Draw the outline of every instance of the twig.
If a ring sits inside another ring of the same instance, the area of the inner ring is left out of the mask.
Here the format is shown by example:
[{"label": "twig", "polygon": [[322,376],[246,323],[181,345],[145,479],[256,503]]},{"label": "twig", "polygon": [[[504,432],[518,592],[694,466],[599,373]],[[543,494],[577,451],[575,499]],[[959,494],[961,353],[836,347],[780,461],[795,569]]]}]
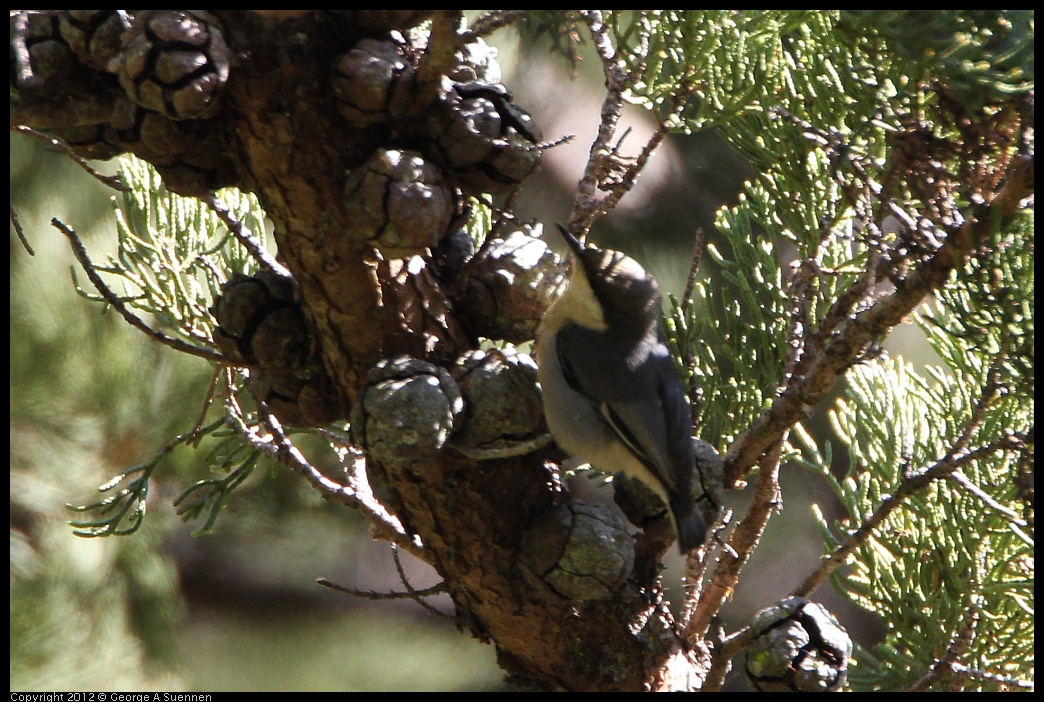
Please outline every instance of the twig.
[{"label": "twig", "polygon": [[330,589],[364,599],[375,600],[388,600],[411,599],[416,600],[420,598],[441,594],[447,591],[446,584],[442,582],[427,588],[420,590],[411,589],[405,592],[381,592],[362,590],[346,587],[320,577],[315,581],[320,585]]},{"label": "twig", "polygon": [[728,528],[732,521],[733,513],[730,509],[724,511],[706,547],[691,552],[686,560],[686,571],[683,583],[686,594],[681,606],[678,619],[680,630],[684,639],[694,642],[695,633],[691,629],[692,620],[700,601],[704,576],[713,559],[711,544],[720,543],[721,536]]},{"label": "twig", "polygon": [[[578,186],[578,192],[568,227],[572,232],[587,232],[595,216],[593,212],[597,204],[596,191],[605,168],[604,163],[620,117],[623,103],[621,83],[623,79],[623,70],[615,62],[615,51],[610,40],[601,13],[596,10],[582,12],[592,35],[595,48],[602,61],[606,78],[607,92],[603,101],[598,132],[590,150],[587,164]],[[574,223],[581,226],[574,227]]]},{"label": "twig", "polygon": [[[592,35],[595,49],[602,63],[606,81],[606,95],[603,101],[598,132],[590,150],[587,165],[578,185],[578,192],[569,221],[569,230],[575,234],[587,233],[596,218],[610,212],[633,186],[639,173],[644,169],[655,150],[667,136],[671,123],[683,110],[692,92],[694,85],[691,74],[684,75],[672,97],[669,111],[658,122],[654,131],[636,158],[623,159],[618,154],[619,140],[616,147],[612,145],[625,102],[623,93],[639,78],[645,67],[645,58],[649,47],[647,27],[644,22],[644,12],[639,19],[644,25],[636,55],[640,58],[632,73],[625,71],[613,46],[601,12],[594,9],[581,12]],[[606,194],[599,199],[596,194],[601,188]]]},{"label": "twig", "polygon": [[751,627],[747,626],[729,636],[724,643],[722,657],[726,661],[730,660],[753,644],[756,637],[756,633]]},{"label": "twig", "polygon": [[998,344],[1001,352],[995,354],[987,371],[984,385],[973,405],[970,417],[954,442],[951,453],[967,448],[975,433],[979,429],[987,414],[990,405],[996,398],[1002,387],[1000,377],[1003,368],[1010,358],[1009,353],[1010,333],[1006,328],[1002,328],[1001,337]]},{"label": "twig", "polygon": [[728,679],[728,675],[731,670],[731,660],[727,653],[726,642],[723,621],[719,616],[715,615],[712,619],[706,638],[710,646],[710,656],[711,662],[700,691],[709,693],[720,691]]},{"label": "twig", "polygon": [[118,176],[107,176],[94,169],[85,159],[77,154],[65,143],[61,140],[32,128],[22,125],[17,125],[12,130],[44,142],[59,150],[80,166],[90,175],[108,187],[121,192],[130,192],[129,188],[121,182]]},{"label": "twig", "polygon": [[467,31],[460,33],[460,39],[462,44],[470,43],[476,39],[490,34],[503,27],[516,23],[526,15],[526,10],[492,10],[478,18]]},{"label": "twig", "polygon": [[772,512],[781,507],[778,477],[783,442],[781,438],[761,457],[754,497],[746,515],[731,535],[722,553],[710,583],[705,588],[698,606],[688,627],[691,636],[699,637],[708,627],[712,617],[731,596],[741,572],[760,540]]},{"label": "twig", "polygon": [[222,373],[223,366],[216,366],[212,375],[199,417],[190,433],[198,433],[201,429],[205,420],[208,411],[213,402],[216,389]]},{"label": "twig", "polygon": [[868,540],[874,531],[893,512],[903,506],[911,495],[926,488],[934,481],[947,478],[964,465],[983,459],[998,451],[1018,450],[1024,444],[1024,437],[1019,434],[1011,434],[974,449],[949,453],[932,465],[909,475],[900,484],[854,532],[825,559],[820,566],[792,591],[790,595],[806,597],[828,578],[839,567],[845,563],[853,552]]},{"label": "twig", "polygon": [[110,289],[101,277],[89,256],[81,240],[75,231],[54,217],[50,222],[68,238],[75,257],[94,286],[107,303],[115,309],[133,326],[155,340],[171,348],[221,365],[226,362],[224,356],[212,350],[192,345],[180,339],[174,338],[150,327],[131,312],[123,300]]},{"label": "twig", "polygon": [[1016,528],[1026,527],[1028,523],[1015,511],[1003,505],[968,479],[961,471],[957,470],[945,477],[955,483],[1008,520],[1011,525]]},{"label": "twig", "polygon": [[542,151],[555,148],[564,144],[570,143],[577,137],[573,134],[567,134],[550,140],[545,140],[532,145],[528,148],[535,149]]},{"label": "twig", "polygon": [[27,11],[21,10],[13,14],[14,24],[11,39],[11,50],[14,55],[15,71],[15,85],[20,89],[37,87],[42,81],[33,74],[30,55],[27,48],[26,39],[28,28],[29,15]]},{"label": "twig", "polygon": [[897,325],[929,295],[943,285],[952,271],[964,262],[978,242],[985,240],[991,227],[1008,219],[1019,209],[1021,201],[1033,193],[1033,159],[1028,157],[1012,163],[1006,184],[991,202],[974,205],[968,211],[964,223],[950,230],[946,239],[928,260],[911,272],[895,290],[840,324],[805,373],[788,387],[734,442],[725,457],[727,486],[734,484],[759,457],[830,392],[841,375],[870,344]]},{"label": "twig", "polygon": [[[397,543],[391,541],[391,546],[393,558],[400,580],[410,593],[419,593],[411,585],[402,565]],[[440,611],[419,597],[415,597],[415,601],[425,609],[438,617],[452,618],[447,614]]]},{"label": "twig", "polygon": [[264,246],[262,240],[233,215],[226,203],[213,194],[209,194],[203,198],[204,203],[223,221],[233,235],[250,254],[256,260],[266,269],[288,278],[292,277],[290,271],[277,260]]},{"label": "twig", "polygon": [[12,205],[10,208],[10,220],[22,245],[31,256],[35,256],[35,252],[25,237],[24,231],[21,225],[16,212]]},{"label": "twig", "polygon": [[397,518],[389,513],[377,502],[367,495],[349,485],[342,485],[330,479],[316,469],[284,433],[278,420],[260,401],[262,418],[268,434],[262,435],[249,425],[238,401],[236,388],[229,369],[227,378],[228,394],[226,398],[226,423],[251,445],[272,459],[288,467],[305,478],[324,498],[359,510],[382,537],[401,545],[423,561],[426,554],[422,545],[405,532]]},{"label": "twig", "polygon": [[961,622],[942,658],[936,660],[926,674],[907,689],[907,691],[916,692],[924,691],[942,676],[953,672],[957,660],[973,642],[975,630],[979,618],[982,596],[977,594],[985,570],[984,553],[988,540],[984,540],[976,555],[976,568],[968,575],[969,579],[970,601]]},{"label": "twig", "polygon": [[702,227],[697,227],[695,234],[695,238],[690,260],[690,266],[682,299],[683,305],[688,305],[692,299],[694,289],[698,275],[698,269],[701,262],[704,249],[705,239],[705,233]]},{"label": "twig", "polygon": [[[682,350],[682,362],[685,368],[689,386],[690,414],[693,427],[698,426],[702,415],[704,394],[695,371],[697,362],[693,344],[689,343]],[[689,310],[693,304],[693,295],[704,248],[704,231],[702,227],[697,227],[695,234],[695,239],[690,260],[690,266],[685,288],[680,303],[681,311]]]},{"label": "twig", "polygon": [[787,340],[787,350],[779,392],[785,391],[786,387],[798,377],[802,359],[809,358],[811,354],[806,353],[807,344],[814,335],[810,334],[812,327],[809,311],[809,305],[812,294],[812,280],[818,264],[814,259],[806,259],[794,263],[796,267],[789,277],[790,287],[789,296],[792,302],[788,313],[789,326]]}]

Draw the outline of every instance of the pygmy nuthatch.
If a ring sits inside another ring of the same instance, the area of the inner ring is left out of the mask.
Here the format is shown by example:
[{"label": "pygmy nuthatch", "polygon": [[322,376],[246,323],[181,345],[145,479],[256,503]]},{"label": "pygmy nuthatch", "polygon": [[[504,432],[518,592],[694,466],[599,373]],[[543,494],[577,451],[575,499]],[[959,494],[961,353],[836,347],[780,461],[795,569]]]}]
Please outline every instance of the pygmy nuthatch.
[{"label": "pygmy nuthatch", "polygon": [[691,495],[696,465],[692,445],[692,424],[688,400],[667,348],[661,321],[661,305],[657,282],[637,262],[619,252],[586,247],[559,226],[573,253],[568,288],[546,313],[537,334],[538,373],[548,425],[559,446],[575,458],[586,461],[599,470],[612,473],[622,470],[654,491],[668,507],[682,554],[703,544],[706,527]]}]

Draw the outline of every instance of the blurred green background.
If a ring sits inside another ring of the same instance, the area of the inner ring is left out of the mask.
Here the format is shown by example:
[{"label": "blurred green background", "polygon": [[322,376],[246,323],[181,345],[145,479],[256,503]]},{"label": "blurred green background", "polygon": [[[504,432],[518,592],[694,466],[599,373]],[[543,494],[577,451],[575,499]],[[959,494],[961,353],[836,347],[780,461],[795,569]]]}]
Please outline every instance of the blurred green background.
[{"label": "blurred green background", "polygon": [[[492,649],[457,631],[450,618],[435,616],[411,601],[376,602],[354,598],[315,585],[317,576],[361,590],[403,590],[388,545],[371,541],[361,518],[342,507],[325,502],[289,471],[265,467],[237,490],[212,535],[196,538],[172,511],[171,500],[206,469],[192,450],[178,449],[157,473],[144,528],[130,538],[83,539],[73,536],[64,504],[90,501],[98,484],[143,460],[195,423],[209,384],[209,366],[149,342],[114,313],[75,294],[67,241],[49,222],[55,216],[81,233],[97,261],[115,248],[110,193],[66,158],[21,135],[11,134],[10,198],[36,256],[30,256],[10,231],[11,690],[507,690]],[[712,235],[714,211],[735,198],[750,170],[711,133],[666,140],[622,206],[595,226],[593,241],[626,250],[652,269],[667,291],[681,292],[697,227]],[[565,62],[540,48],[523,52],[509,31],[496,35],[505,82],[551,140],[574,134],[573,142],[548,151],[539,174],[527,183],[516,211],[524,219],[565,223],[597,122],[603,83],[595,61],[584,62],[574,78]],[[727,631],[744,625],[754,611],[785,595],[814,566],[822,547],[807,503],[814,500],[829,512],[833,498],[826,486],[792,468],[783,469],[783,491],[788,509],[773,520],[725,615]],[[877,635],[872,621],[826,589],[816,595],[864,645]],[[888,346],[908,357],[923,358],[924,349],[913,327],[893,335]],[[403,562],[412,586],[422,589],[438,581],[433,570],[404,554]],[[634,129],[625,144],[637,151],[650,127],[638,114],[623,120]],[[672,559],[663,579],[670,591],[678,586],[681,563]],[[437,609],[451,613],[448,597],[430,600]],[[731,506],[743,509],[743,493],[730,495]]]}]

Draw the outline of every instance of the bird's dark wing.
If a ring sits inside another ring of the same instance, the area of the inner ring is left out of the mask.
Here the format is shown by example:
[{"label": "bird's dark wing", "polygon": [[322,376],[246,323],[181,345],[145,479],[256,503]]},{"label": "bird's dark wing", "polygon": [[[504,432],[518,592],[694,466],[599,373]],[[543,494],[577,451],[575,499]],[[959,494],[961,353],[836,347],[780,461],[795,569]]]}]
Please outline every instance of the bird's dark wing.
[{"label": "bird's dark wing", "polygon": [[687,488],[692,463],[691,444],[691,423],[686,397],[665,345],[656,342],[640,347],[618,348],[601,333],[573,325],[558,332],[557,347],[560,361],[570,387],[597,405],[603,418],[624,445],[673,491],[681,478]]}]

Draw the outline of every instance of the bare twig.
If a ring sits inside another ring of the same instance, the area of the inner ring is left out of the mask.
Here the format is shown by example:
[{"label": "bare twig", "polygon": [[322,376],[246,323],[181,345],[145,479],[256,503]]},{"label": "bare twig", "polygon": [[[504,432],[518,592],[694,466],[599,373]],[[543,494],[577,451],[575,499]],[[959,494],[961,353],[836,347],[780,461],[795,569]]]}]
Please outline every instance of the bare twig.
[{"label": "bare twig", "polygon": [[277,418],[261,402],[262,417],[267,433],[263,435],[250,425],[238,402],[237,391],[229,370],[229,375],[226,381],[228,392],[226,399],[226,422],[249,444],[272,459],[288,467],[305,478],[324,498],[359,510],[381,536],[400,545],[421,560],[425,560],[424,547],[404,530],[399,520],[369,495],[348,485],[343,485],[332,480],[315,468],[285,434]]},{"label": "bare twig", "polygon": [[470,43],[476,39],[490,34],[503,27],[516,23],[526,15],[526,10],[491,10],[477,19],[468,30],[460,34],[460,40],[462,44]]},{"label": "bare twig", "polygon": [[[580,237],[587,232],[596,218],[610,212],[633,186],[639,173],[644,169],[655,150],[667,136],[672,120],[680,114],[692,93],[693,85],[692,76],[688,74],[681,77],[667,113],[660,118],[653,133],[636,157],[624,158],[619,155],[619,140],[613,144],[625,101],[624,92],[639,78],[645,67],[645,59],[649,46],[648,28],[643,14],[638,18],[642,25],[638,48],[635,54],[638,60],[633,71],[627,72],[618,58],[601,11],[588,10],[581,13],[587,23],[592,36],[595,49],[602,63],[606,81],[606,95],[603,101],[598,132],[590,150],[587,165],[578,185],[578,192],[569,221],[569,230]],[[601,197],[597,195],[599,189],[607,194]]]},{"label": "bare twig", "polygon": [[780,459],[783,443],[782,438],[761,457],[754,497],[746,515],[731,535],[720,557],[711,581],[704,590],[699,604],[688,626],[690,636],[700,637],[710,624],[711,619],[732,594],[741,572],[760,540],[772,512],[779,509],[781,505],[778,479]]},{"label": "bare twig", "polygon": [[31,256],[35,256],[35,252],[27,240],[16,212],[12,205],[10,208],[10,220],[20,241],[25,249]]},{"label": "bare twig", "polygon": [[[689,385],[690,413],[693,427],[698,426],[702,415],[704,393],[695,370],[696,366],[696,355],[692,344],[686,344],[682,351],[682,362],[686,370]],[[688,310],[694,304],[693,295],[704,248],[704,231],[702,227],[698,227],[695,233],[695,237],[686,284],[680,303],[682,311]]]},{"label": "bare twig", "polygon": [[14,56],[15,70],[15,85],[20,89],[34,87],[42,81],[33,74],[30,56],[26,44],[26,38],[28,30],[29,16],[28,11],[22,10],[13,14],[14,24],[11,39],[11,50]]},{"label": "bare twig", "polygon": [[686,561],[686,571],[683,583],[686,594],[681,606],[678,619],[679,627],[683,637],[691,642],[696,642],[695,634],[691,629],[693,618],[700,601],[704,576],[709,566],[714,562],[712,544],[720,543],[721,536],[728,528],[732,521],[733,514],[732,510],[725,510],[721,517],[705,547],[691,552]]},{"label": "bare twig", "polygon": [[419,590],[411,589],[405,592],[381,592],[361,590],[340,585],[325,578],[317,578],[316,582],[321,586],[356,597],[372,600],[397,600],[406,599],[417,600],[421,598],[441,594],[447,591],[445,583],[441,582],[433,586]]},{"label": "bare twig", "polygon": [[806,259],[794,263],[795,267],[789,277],[789,294],[791,305],[788,316],[789,324],[787,343],[787,353],[784,364],[781,384],[779,389],[781,393],[799,374],[798,370],[802,360],[811,357],[805,353],[807,343],[813,335],[808,333],[813,329],[809,312],[810,299],[813,295],[812,282],[818,262],[812,259]]},{"label": "bare twig", "polygon": [[697,227],[695,234],[693,247],[690,260],[690,266],[682,299],[683,305],[688,305],[692,300],[694,289],[698,276],[698,271],[704,250],[705,240],[705,233],[702,227]]},{"label": "bare twig", "polygon": [[215,195],[209,193],[203,200],[218,216],[225,224],[233,235],[250,254],[256,260],[266,269],[288,278],[292,277],[290,271],[284,266],[265,248],[260,236],[256,235],[239,220],[234,217],[226,203]]},{"label": "bare twig", "polygon": [[44,142],[57,149],[74,161],[90,175],[108,187],[121,192],[129,192],[130,189],[121,182],[118,176],[107,176],[94,169],[86,160],[77,154],[66,144],[61,140],[32,128],[22,125],[17,125],[13,130]]},{"label": "bare twig", "polygon": [[195,346],[184,341],[167,335],[150,327],[130,311],[124,300],[114,293],[101,277],[76,232],[56,218],[52,218],[52,225],[64,233],[69,240],[73,252],[85,273],[104,300],[121,314],[131,325],[151,338],[175,350],[205,359],[222,365],[226,360],[221,354],[209,349]]},{"label": "bare twig", "polygon": [[222,375],[223,370],[223,366],[216,366],[212,374],[208,389],[204,399],[199,417],[190,433],[197,433],[201,430],[207,414],[213,402],[218,383]]},{"label": "bare twig", "polygon": [[706,640],[710,646],[710,655],[711,663],[704,680],[704,684],[700,688],[700,692],[718,692],[723,688],[728,679],[728,675],[731,670],[731,659],[727,656],[726,639],[723,621],[719,616],[715,615],[711,620],[711,624],[706,636]]},{"label": "bare twig", "polygon": [[[391,546],[393,558],[400,580],[410,593],[419,593],[411,585],[402,565],[400,556],[398,546],[395,542],[391,542]],[[437,616],[441,617],[452,618],[448,615],[438,610],[418,596],[414,600],[425,609]]]},{"label": "bare twig", "polygon": [[756,633],[751,627],[747,626],[729,636],[725,641],[723,653],[721,657],[725,660],[729,660],[737,655],[754,643]]},{"label": "bare twig", "polygon": [[[596,193],[605,168],[604,160],[608,157],[610,143],[615,133],[623,105],[622,90],[623,70],[615,63],[615,53],[600,11],[590,10],[583,13],[593,37],[595,49],[602,61],[606,77],[607,93],[602,105],[600,122],[596,138],[592,145],[586,167],[578,186],[578,192],[568,228],[574,233],[586,233],[595,216],[593,212],[597,204]],[[574,227],[574,222],[580,226]]]},{"label": "bare twig", "polygon": [[542,150],[548,150],[571,142],[575,139],[575,135],[571,134],[567,134],[550,140],[545,140],[531,145],[527,147],[527,150],[531,149]]}]

